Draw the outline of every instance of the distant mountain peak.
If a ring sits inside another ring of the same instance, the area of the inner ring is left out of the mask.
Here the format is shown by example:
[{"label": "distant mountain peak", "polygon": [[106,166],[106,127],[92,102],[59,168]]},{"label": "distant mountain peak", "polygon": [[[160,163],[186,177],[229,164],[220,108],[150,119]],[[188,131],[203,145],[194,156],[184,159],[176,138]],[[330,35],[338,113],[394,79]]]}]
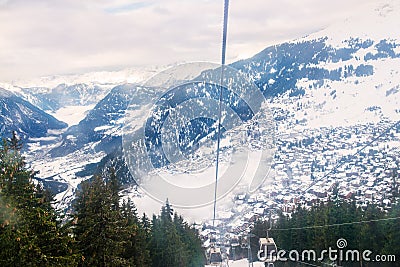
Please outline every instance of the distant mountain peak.
[{"label": "distant mountain peak", "polygon": [[109,71],[96,71],[78,74],[55,75],[47,76],[26,80],[13,81],[13,86],[28,88],[31,87],[41,87],[54,88],[60,85],[69,86],[80,84],[109,86],[110,88],[120,84],[131,83],[140,83],[144,81],[166,67],[132,67],[119,70]]}]

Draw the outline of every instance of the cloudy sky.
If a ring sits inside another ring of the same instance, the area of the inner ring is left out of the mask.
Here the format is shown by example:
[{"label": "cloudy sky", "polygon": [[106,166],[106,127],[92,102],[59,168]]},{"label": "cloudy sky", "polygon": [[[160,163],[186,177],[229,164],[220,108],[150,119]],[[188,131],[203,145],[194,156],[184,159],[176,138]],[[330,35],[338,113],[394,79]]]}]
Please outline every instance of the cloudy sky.
[{"label": "cloudy sky", "polygon": [[[200,60],[216,62],[220,62],[220,52],[223,0],[35,0],[0,0],[0,81],[12,81],[56,74],[69,74],[100,70],[117,70],[128,67],[163,65]],[[231,0],[229,13],[228,44],[227,59],[228,63],[241,58],[249,57],[270,45],[302,37],[350,16],[363,6],[376,0],[282,0],[278,1],[266,0]]]}]

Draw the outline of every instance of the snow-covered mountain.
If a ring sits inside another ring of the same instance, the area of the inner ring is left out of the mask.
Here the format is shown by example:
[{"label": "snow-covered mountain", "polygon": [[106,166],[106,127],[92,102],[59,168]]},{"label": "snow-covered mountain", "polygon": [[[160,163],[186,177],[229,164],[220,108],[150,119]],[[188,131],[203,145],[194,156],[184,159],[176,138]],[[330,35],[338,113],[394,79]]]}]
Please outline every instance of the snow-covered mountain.
[{"label": "snow-covered mountain", "polygon": [[[367,10],[361,10],[359,14],[322,31],[297,40],[269,47],[251,58],[233,63],[232,66],[250,77],[268,100],[268,104],[277,123],[277,137],[283,145],[289,143],[288,138],[311,129],[351,127],[355,125],[368,125],[381,122],[392,123],[400,120],[400,19],[400,5],[395,1],[386,1]],[[154,88],[148,88],[130,84],[114,87],[77,125],[71,127],[61,136],[61,140],[45,148],[46,152],[31,157],[34,166],[40,169],[43,178],[60,181],[69,185],[68,198],[58,198],[66,200],[71,197],[80,180],[86,178],[104,162],[103,158],[108,154],[110,159],[115,158],[121,165],[121,132],[125,111],[130,101],[134,101],[136,125],[141,128],[147,119],[149,110],[157,94]],[[60,86],[61,92],[54,90],[45,97],[50,100],[48,105],[56,105],[58,94],[63,95],[65,90],[71,86],[79,89],[79,85]],[[201,124],[189,138],[206,134],[201,132],[205,127]],[[63,171],[61,165],[69,166],[70,172]],[[185,140],[185,149],[189,151],[188,144],[197,145]],[[104,76],[112,80],[113,74]],[[85,103],[73,102],[75,106]],[[42,94],[39,88],[35,94]],[[89,160],[85,162],[86,155]],[[35,86],[44,85],[39,83]]]},{"label": "snow-covered mountain", "polygon": [[78,124],[95,105],[107,95],[114,87],[128,83],[133,84],[139,84],[166,67],[148,67],[146,68],[128,68],[117,71],[102,71],[71,75],[59,75],[43,77],[29,80],[19,80],[12,83],[0,83],[0,87],[10,91],[18,96],[52,115],[58,119],[65,122],[70,126]]},{"label": "snow-covered mountain", "polygon": [[109,90],[100,87],[96,85],[79,84],[69,85],[64,84],[60,84],[55,87],[51,89],[34,87],[32,88],[22,88],[23,94],[32,96],[32,101],[37,101],[35,104],[42,107],[43,109],[51,111],[55,111],[61,108],[69,106],[81,106],[94,105],[103,98],[107,94]]},{"label": "snow-covered mountain", "polygon": [[17,131],[18,133],[24,140],[30,137],[37,138],[46,136],[49,130],[58,130],[68,127],[65,123],[58,120],[43,111],[37,107],[17,96],[13,93],[7,90],[0,88],[0,108],[1,112],[0,117],[0,134],[3,136],[8,136],[13,131]]},{"label": "snow-covered mountain", "polygon": [[128,68],[114,71],[97,71],[79,74],[61,75],[57,75],[41,77],[35,79],[23,80],[18,80],[13,82],[12,86],[23,88],[43,87],[46,88],[54,88],[61,84],[68,86],[79,84],[85,84],[91,86],[95,85],[103,87],[111,87],[126,83],[140,83],[147,79],[161,70],[166,68],[168,66],[157,66],[153,67]]},{"label": "snow-covered mountain", "polygon": [[400,82],[399,72],[400,54],[400,22],[398,18],[400,14],[400,3],[393,1],[387,1],[358,12],[355,16],[334,25],[324,30],[301,39],[267,48],[252,58],[234,63],[233,66],[251,75],[256,83],[264,92],[265,96],[301,96],[300,105],[303,112],[311,111],[305,117],[297,114],[299,120],[307,120],[309,124],[313,121],[319,125],[329,120],[333,122],[343,120],[354,123],[357,116],[361,119],[367,113],[366,118],[370,120],[371,109],[380,111],[380,115],[394,119],[398,118],[399,97],[398,90]]},{"label": "snow-covered mountain", "polygon": [[110,153],[118,147],[120,147],[121,141],[122,129],[124,122],[124,118],[125,112],[129,104],[133,105],[137,105],[138,110],[143,112],[142,116],[147,115],[142,108],[149,104],[153,99],[155,94],[153,89],[140,86],[133,84],[125,84],[113,88],[107,96],[96,104],[94,108],[90,110],[84,119],[79,122],[79,124],[71,127],[63,134],[61,145],[50,151],[52,156],[64,156],[81,148],[90,143],[96,143],[95,149]]},{"label": "snow-covered mountain", "polygon": [[108,86],[91,84],[73,84],[75,85],[59,84],[54,87],[21,87],[3,83],[0,83],[5,89],[11,92],[35,106],[49,113],[58,119],[65,122],[70,126],[76,124],[85,117],[85,112],[91,109],[102,99],[106,96],[113,86],[107,85]]}]

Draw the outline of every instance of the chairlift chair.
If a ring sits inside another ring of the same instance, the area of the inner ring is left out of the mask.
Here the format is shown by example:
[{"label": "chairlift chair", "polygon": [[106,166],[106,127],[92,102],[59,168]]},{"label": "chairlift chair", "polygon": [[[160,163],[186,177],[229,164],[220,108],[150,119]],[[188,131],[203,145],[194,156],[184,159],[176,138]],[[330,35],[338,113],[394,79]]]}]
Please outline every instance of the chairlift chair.
[{"label": "chairlift chair", "polygon": [[221,266],[223,261],[222,258],[222,256],[220,248],[216,247],[212,247],[210,250],[209,257],[209,262],[211,266]]},{"label": "chairlift chair", "polygon": [[241,248],[242,248],[244,249],[248,247],[248,240],[247,236],[243,236],[240,243]]},{"label": "chairlift chair", "polygon": [[239,239],[237,236],[233,236],[235,237],[232,237],[230,242],[232,247],[235,247],[240,246]]},{"label": "chairlift chair", "polygon": [[272,263],[276,261],[277,251],[277,247],[275,243],[273,238],[267,238],[269,237],[265,238],[261,238],[259,239],[259,243],[260,247],[257,255],[258,255],[259,260],[260,260],[267,263]]}]

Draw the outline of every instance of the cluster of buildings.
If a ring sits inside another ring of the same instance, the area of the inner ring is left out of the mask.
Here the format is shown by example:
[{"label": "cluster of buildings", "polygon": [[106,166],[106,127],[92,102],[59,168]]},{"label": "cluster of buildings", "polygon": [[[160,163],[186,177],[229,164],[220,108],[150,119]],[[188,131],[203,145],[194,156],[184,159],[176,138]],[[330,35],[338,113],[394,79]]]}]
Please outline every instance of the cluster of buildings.
[{"label": "cluster of buildings", "polygon": [[[290,216],[297,206],[310,207],[318,201],[326,201],[330,198],[337,197],[351,201],[355,201],[357,205],[364,208],[370,204],[376,204],[383,210],[389,210],[394,202],[398,201],[400,194],[400,128],[391,121],[382,121],[378,123],[361,124],[353,126],[310,129],[305,129],[288,133],[278,133],[276,140],[276,150],[271,171],[265,184],[254,194],[243,193],[234,195],[233,200],[234,204],[229,210],[225,211],[226,217],[220,219],[218,229],[223,229],[221,235],[245,236],[254,221],[260,218],[277,218],[278,210]],[[206,237],[204,242],[208,242]]]}]

